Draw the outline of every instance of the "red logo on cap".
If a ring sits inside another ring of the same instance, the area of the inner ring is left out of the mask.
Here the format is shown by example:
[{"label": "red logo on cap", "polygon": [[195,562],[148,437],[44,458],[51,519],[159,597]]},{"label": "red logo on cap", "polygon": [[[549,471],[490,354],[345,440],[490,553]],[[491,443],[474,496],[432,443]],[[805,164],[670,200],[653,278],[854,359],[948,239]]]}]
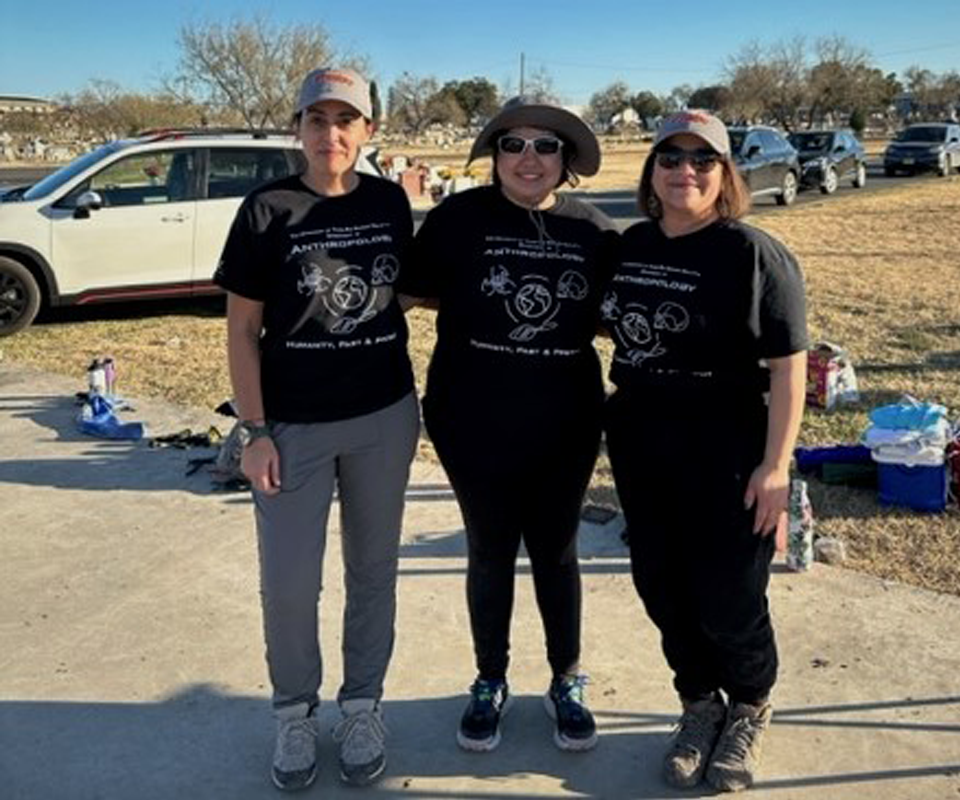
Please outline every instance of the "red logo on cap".
[{"label": "red logo on cap", "polygon": [[316,76],[317,83],[334,82],[342,83],[351,86],[354,84],[354,80],[350,76],[340,72],[326,72]]},{"label": "red logo on cap", "polygon": [[710,121],[709,115],[697,112],[680,112],[675,117],[676,120],[682,122],[688,122],[706,124]]}]

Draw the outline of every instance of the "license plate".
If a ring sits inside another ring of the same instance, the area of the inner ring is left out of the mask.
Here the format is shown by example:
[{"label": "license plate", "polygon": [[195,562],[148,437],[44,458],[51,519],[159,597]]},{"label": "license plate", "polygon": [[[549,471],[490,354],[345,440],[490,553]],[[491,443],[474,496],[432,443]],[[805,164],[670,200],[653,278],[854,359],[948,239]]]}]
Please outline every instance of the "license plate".
[{"label": "license plate", "polygon": [[914,163],[914,159],[912,158],[902,158],[902,163],[906,165],[910,165]]}]

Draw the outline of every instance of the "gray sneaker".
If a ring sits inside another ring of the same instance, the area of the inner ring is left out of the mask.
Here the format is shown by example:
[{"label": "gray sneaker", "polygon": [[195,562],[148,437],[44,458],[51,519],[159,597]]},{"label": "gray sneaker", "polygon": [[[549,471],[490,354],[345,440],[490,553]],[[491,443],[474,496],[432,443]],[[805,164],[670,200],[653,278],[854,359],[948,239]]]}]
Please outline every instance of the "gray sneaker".
[{"label": "gray sneaker", "polygon": [[663,768],[664,780],[673,787],[688,788],[695,786],[701,781],[711,755],[722,731],[726,714],[726,705],[718,695],[701,701],[683,701],[684,711],[676,726],[673,741],[664,759]]},{"label": "gray sneaker", "polygon": [[300,703],[294,705],[275,709],[274,714],[277,726],[276,742],[271,773],[272,780],[276,787],[285,791],[292,791],[306,788],[312,784],[316,776],[316,750],[318,731],[318,724],[315,714],[317,706],[311,706],[306,703]]},{"label": "gray sneaker", "polygon": [[334,740],[340,743],[339,767],[341,779],[348,784],[359,786],[370,784],[382,774],[385,768],[385,739],[387,731],[379,704],[375,701],[363,699],[343,700],[341,707],[344,717],[335,727],[333,732]]},{"label": "gray sneaker", "polygon": [[757,706],[737,702],[730,709],[724,729],[707,770],[707,779],[711,786],[719,791],[737,791],[748,788],[753,784],[760,763],[763,735],[768,727],[772,716],[772,707],[768,702]]}]

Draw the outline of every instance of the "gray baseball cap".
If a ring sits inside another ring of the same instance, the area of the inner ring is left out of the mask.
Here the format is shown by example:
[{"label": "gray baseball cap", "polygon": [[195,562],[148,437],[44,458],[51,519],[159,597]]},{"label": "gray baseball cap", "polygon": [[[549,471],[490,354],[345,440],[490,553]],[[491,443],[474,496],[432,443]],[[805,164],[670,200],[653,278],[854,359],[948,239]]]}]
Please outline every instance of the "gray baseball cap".
[{"label": "gray baseball cap", "polygon": [[653,144],[654,148],[668,138],[676,134],[687,133],[697,136],[721,155],[730,155],[731,149],[729,137],[726,127],[722,121],[708,112],[703,110],[692,109],[670,115],[663,119],[657,131]]},{"label": "gray baseball cap", "polygon": [[348,68],[320,68],[312,71],[305,77],[302,83],[296,108],[297,114],[316,103],[327,100],[336,100],[341,101],[353,107],[366,119],[373,120],[373,113],[370,84],[357,72]]}]

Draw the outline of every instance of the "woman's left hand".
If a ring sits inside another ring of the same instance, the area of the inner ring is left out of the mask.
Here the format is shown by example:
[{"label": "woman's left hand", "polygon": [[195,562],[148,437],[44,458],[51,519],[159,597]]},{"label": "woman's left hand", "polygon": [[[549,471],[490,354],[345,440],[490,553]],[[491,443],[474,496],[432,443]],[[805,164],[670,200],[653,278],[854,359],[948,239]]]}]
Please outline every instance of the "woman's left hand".
[{"label": "woman's left hand", "polygon": [[753,472],[748,483],[744,498],[744,508],[755,507],[755,519],[753,533],[765,536],[775,531],[780,518],[786,514],[789,497],[789,469],[775,467],[763,462]]}]

